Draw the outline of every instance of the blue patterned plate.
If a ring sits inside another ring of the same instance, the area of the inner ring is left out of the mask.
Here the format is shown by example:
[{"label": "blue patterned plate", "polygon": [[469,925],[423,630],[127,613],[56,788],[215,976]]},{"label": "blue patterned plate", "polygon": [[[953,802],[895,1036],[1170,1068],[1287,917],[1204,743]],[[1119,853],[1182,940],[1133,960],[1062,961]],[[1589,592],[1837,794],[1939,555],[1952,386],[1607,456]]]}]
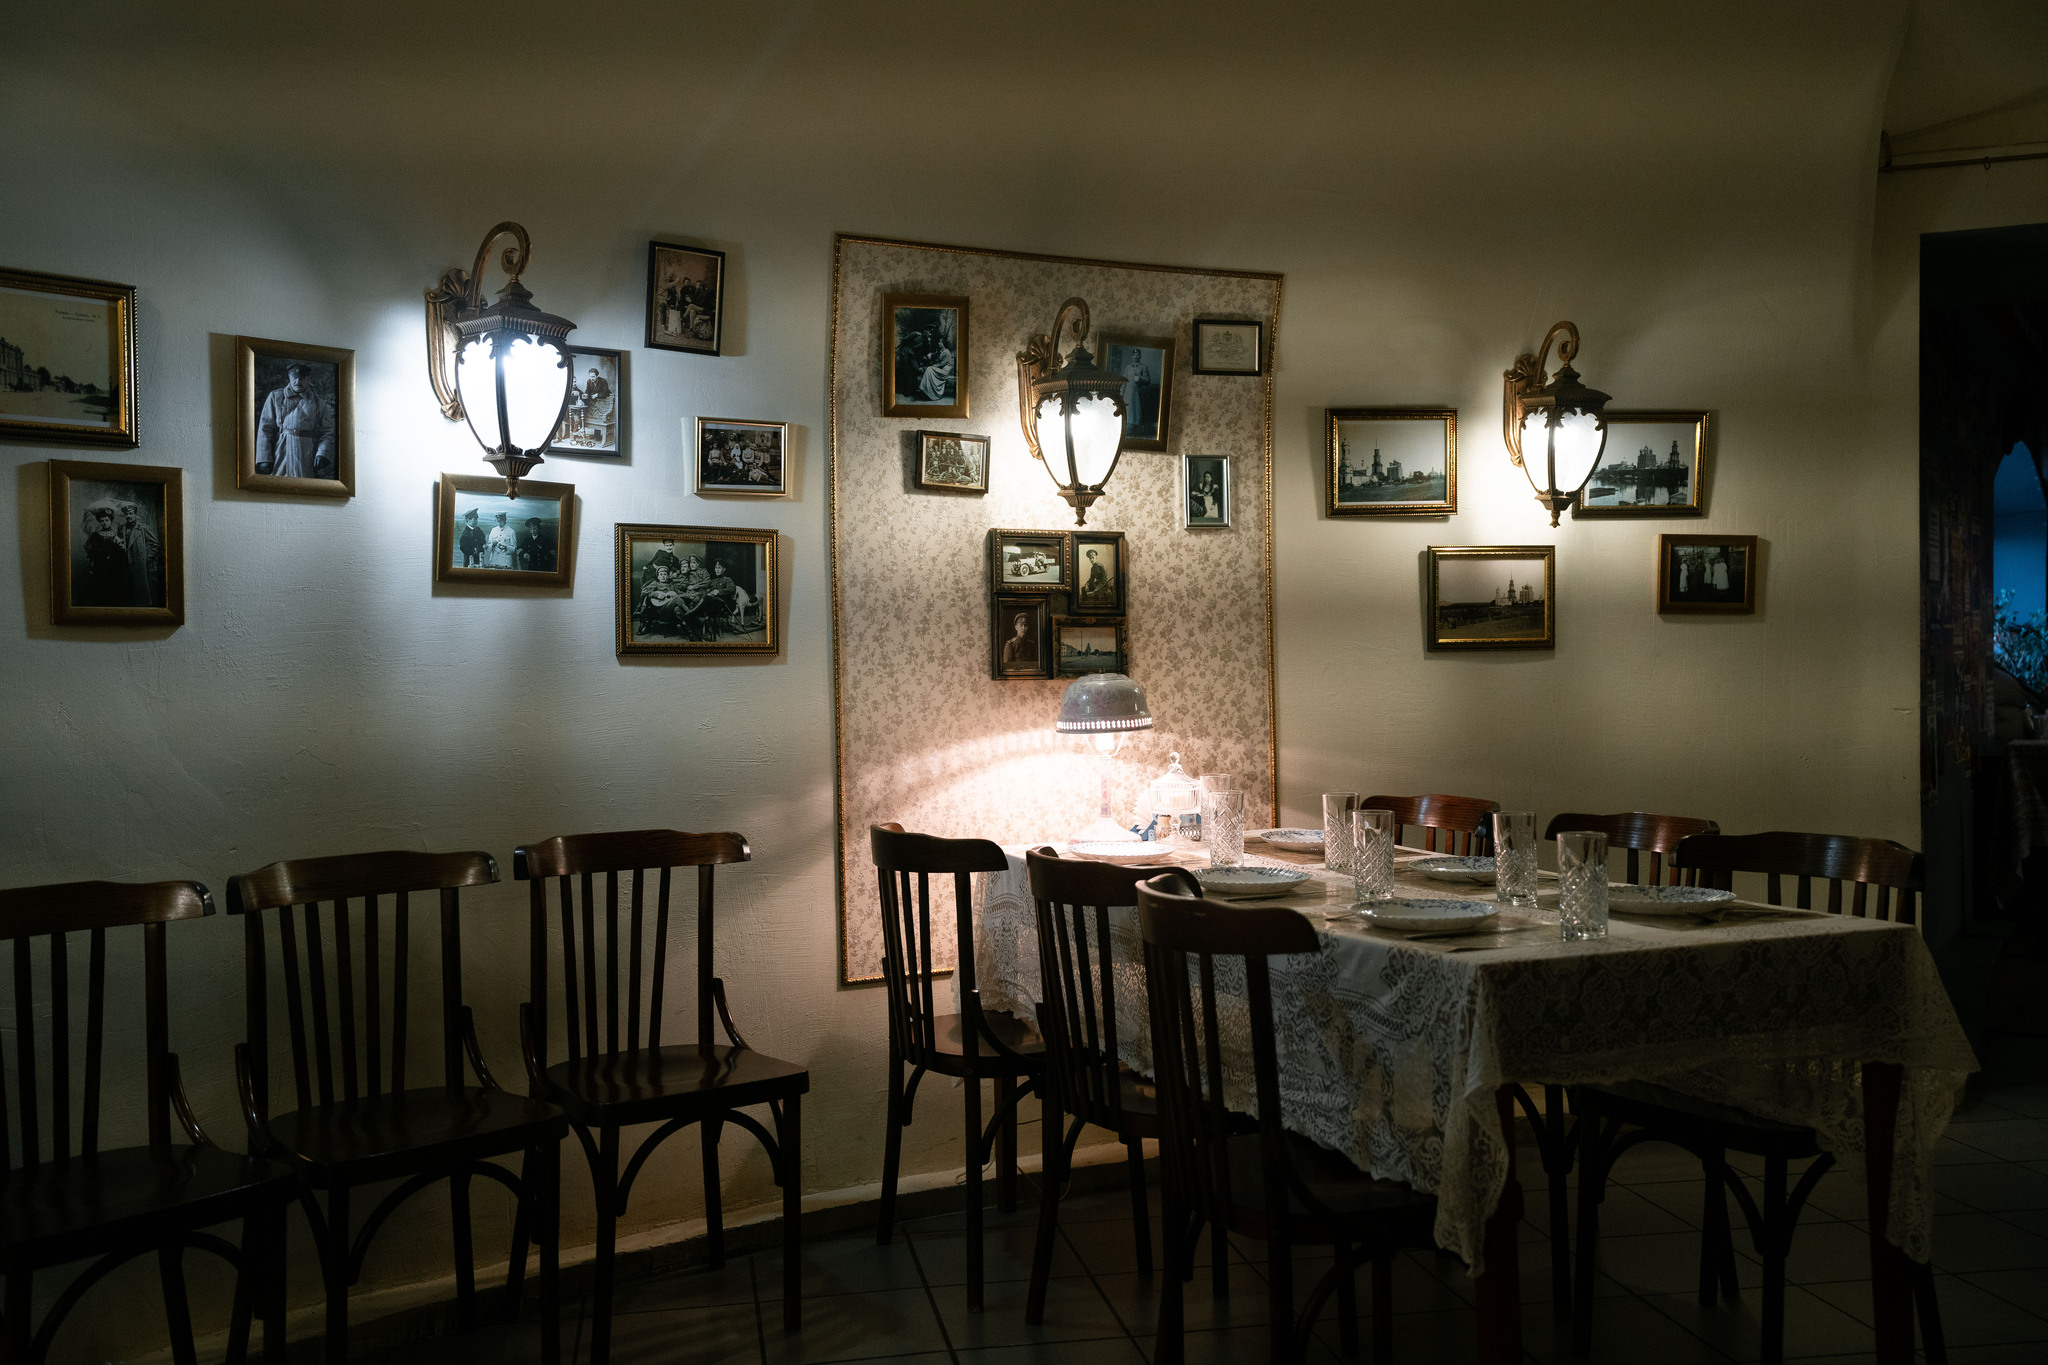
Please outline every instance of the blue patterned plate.
[{"label": "blue patterned plate", "polygon": [[1652,916],[1670,916],[1696,914],[1717,904],[1736,899],[1732,890],[1686,886],[1647,886],[1622,883],[1610,885],[1608,895],[1610,910],[1626,914]]},{"label": "blue patterned plate", "polygon": [[1259,839],[1268,844],[1291,851],[1307,853],[1322,853],[1325,846],[1324,830],[1318,829],[1295,828],[1279,828],[1275,829],[1249,831],[1247,836]]},{"label": "blue patterned plate", "polygon": [[1417,898],[1355,903],[1352,909],[1366,922],[1379,929],[1419,933],[1475,932],[1493,928],[1498,920],[1499,908],[1497,904],[1469,900]]},{"label": "blue patterned plate", "polygon": [[1496,878],[1495,858],[1489,856],[1450,856],[1434,855],[1412,860],[1405,864],[1404,870],[1419,872],[1436,880],[1494,885]]},{"label": "blue patterned plate", "polygon": [[1198,867],[1189,869],[1202,885],[1205,894],[1225,899],[1251,899],[1283,896],[1310,879],[1308,873],[1297,870],[1254,866],[1240,866],[1231,868]]}]

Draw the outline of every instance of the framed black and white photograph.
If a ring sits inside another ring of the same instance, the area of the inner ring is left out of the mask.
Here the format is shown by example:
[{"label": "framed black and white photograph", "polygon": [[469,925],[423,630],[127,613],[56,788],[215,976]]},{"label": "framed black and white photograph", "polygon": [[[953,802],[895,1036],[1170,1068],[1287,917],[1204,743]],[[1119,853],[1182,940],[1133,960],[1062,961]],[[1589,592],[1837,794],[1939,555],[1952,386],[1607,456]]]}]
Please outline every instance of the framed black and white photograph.
[{"label": "framed black and white photograph", "polygon": [[778,497],[787,493],[787,423],[701,417],[695,420],[695,488],[699,494],[729,494]]},{"label": "framed black and white photograph", "polygon": [[1192,330],[1193,340],[1192,373],[1200,375],[1258,376],[1264,373],[1263,326],[1262,322],[1220,318],[1199,318],[1194,320]]},{"label": "framed black and white photograph", "polygon": [[1457,411],[1445,408],[1343,408],[1325,410],[1325,512],[1331,516],[1445,516],[1457,511],[1456,461]]},{"label": "framed black and white photograph", "polygon": [[139,444],[136,397],[135,328],[136,289],[130,285],[0,267],[0,441],[39,440],[131,448]]},{"label": "framed black and white photograph", "polygon": [[250,491],[295,493],[345,498],[354,496],[355,480],[354,354],[352,350],[240,336],[236,337],[238,442],[237,487]]},{"label": "framed black and white photograph", "polygon": [[1546,649],[1555,647],[1554,612],[1554,546],[1432,546],[1427,549],[1427,611],[1428,649],[1435,650],[1511,649]]},{"label": "framed black and white photograph", "polygon": [[569,352],[571,373],[567,406],[549,453],[590,457],[621,457],[625,452],[627,353],[619,350],[572,346]]},{"label": "framed black and white photograph", "polygon": [[1052,628],[1056,675],[1068,677],[1104,672],[1128,673],[1128,667],[1125,618],[1067,616],[1053,618]]},{"label": "framed black and white photograph", "polygon": [[1127,550],[1124,532],[1078,530],[1069,533],[1071,548],[1069,558],[1075,583],[1070,599],[1074,613],[1095,616],[1123,615],[1126,611],[1128,591]]},{"label": "framed black and white photograph", "polygon": [[916,432],[915,486],[922,489],[978,493],[987,493],[991,444],[989,436],[924,430]]},{"label": "framed black and white photograph", "polygon": [[633,524],[616,526],[616,615],[617,653],[622,657],[647,654],[778,654],[777,533],[772,530]]},{"label": "framed black and white photograph", "polygon": [[1607,437],[1601,458],[1574,505],[1574,516],[1636,515],[1703,516],[1702,491],[1710,417],[1706,411],[1611,411],[1606,412]]},{"label": "framed black and white photograph", "polygon": [[1660,537],[1656,610],[1661,614],[1755,614],[1756,593],[1759,574],[1758,537],[1700,534],[1665,534]]},{"label": "framed black and white photograph", "polygon": [[1231,526],[1231,457],[1224,455],[1203,455],[1185,454],[1180,457],[1181,525],[1188,530],[1221,529]]},{"label": "framed black and white photograph", "polygon": [[1175,346],[1171,337],[1146,337],[1107,333],[1099,337],[1098,363],[1111,373],[1125,377],[1123,450],[1168,450]]},{"label": "framed black and white photograph", "polygon": [[964,418],[969,416],[969,300],[965,296],[895,293],[883,295],[882,308],[884,391],[884,417]]},{"label": "framed black and white photograph", "polygon": [[990,529],[987,538],[990,562],[990,587],[993,592],[1020,594],[1051,594],[1068,592],[1073,581],[1069,537],[1065,531],[1010,530]]},{"label": "framed black and white photograph", "polygon": [[61,625],[181,625],[184,620],[182,473],[180,468],[54,460],[48,463],[49,548],[52,621]]},{"label": "framed black and white photograph", "polygon": [[436,544],[436,579],[443,582],[490,583],[506,586],[571,588],[572,584],[575,495],[573,485],[522,479],[518,499],[507,497],[503,478],[443,473],[439,486]]},{"label": "framed black and white photograph", "polygon": [[647,347],[717,356],[721,353],[724,252],[652,240],[649,247],[649,264],[646,339]]},{"label": "framed black and white photograph", "polygon": [[1049,601],[1046,597],[997,594],[992,599],[992,677],[998,680],[1017,679],[1042,679],[1054,676],[1049,634]]}]

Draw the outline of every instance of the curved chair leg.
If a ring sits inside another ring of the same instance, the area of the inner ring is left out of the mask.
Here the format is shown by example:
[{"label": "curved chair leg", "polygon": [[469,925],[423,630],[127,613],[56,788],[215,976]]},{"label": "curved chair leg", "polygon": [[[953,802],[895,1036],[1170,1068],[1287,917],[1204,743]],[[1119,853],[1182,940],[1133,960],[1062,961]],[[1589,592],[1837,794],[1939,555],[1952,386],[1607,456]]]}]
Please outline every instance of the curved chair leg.
[{"label": "curved chair leg", "polygon": [[1016,1077],[1004,1075],[995,1079],[995,1104],[1002,1118],[995,1146],[995,1156],[999,1209],[1006,1213],[1015,1211],[1018,1197]]},{"label": "curved chair leg", "polygon": [[785,1331],[796,1331],[801,1327],[802,1213],[801,1113],[801,1095],[791,1094],[783,1103],[778,1125],[778,1141],[783,1161],[783,1323]]},{"label": "curved chair leg", "polygon": [[968,1309],[972,1313],[981,1313],[984,1308],[983,1206],[981,1140],[983,1131],[981,1082],[970,1074],[963,1083],[965,1098],[965,1135],[966,1215],[965,1243]]},{"label": "curved chair leg", "polygon": [[1736,1297],[1733,1283],[1723,1284],[1724,1276],[1732,1277],[1733,1243],[1723,1171],[1725,1152],[1712,1148],[1712,1162],[1703,1162],[1703,1195],[1701,1255],[1697,1301],[1703,1306],[1713,1306],[1724,1287],[1728,1298]]},{"label": "curved chair leg", "polygon": [[196,1349],[193,1336],[189,1302],[183,1268],[183,1246],[171,1245],[158,1248],[159,1269],[171,1348],[174,1365],[196,1365]]},{"label": "curved chair leg", "polygon": [[532,1150],[525,1164],[529,1186],[533,1191],[532,1229],[539,1251],[539,1291],[542,1303],[542,1365],[559,1365],[561,1354],[559,1272],[560,1144],[552,1141]]},{"label": "curved chair leg", "polygon": [[329,1193],[326,1211],[326,1245],[322,1267],[326,1290],[324,1358],[328,1365],[348,1365],[348,1295],[350,1283],[349,1187],[338,1183]]},{"label": "curved chair leg", "polygon": [[535,1198],[533,1187],[538,1149],[527,1150],[522,1165],[522,1195],[516,1200],[501,1319],[507,1322],[516,1321],[520,1307],[533,1229]]},{"label": "curved chair leg", "polygon": [[458,1169],[449,1176],[449,1193],[455,1269],[457,1320],[459,1328],[465,1332],[475,1330],[478,1324],[475,1284],[474,1245],[470,1193],[470,1175],[468,1169]]},{"label": "curved chair leg", "polygon": [[705,1208],[707,1222],[706,1249],[709,1267],[716,1269],[723,1266],[725,1259],[722,1210],[722,1196],[718,1149],[723,1123],[720,1118],[711,1115],[700,1122],[700,1141],[702,1156]]},{"label": "curved chair leg", "polygon": [[1184,1345],[1183,1267],[1192,1257],[1192,1251],[1183,1244],[1189,1233],[1171,1185],[1162,1181],[1162,1251],[1163,1265],[1153,1358],[1155,1365],[1184,1365]]},{"label": "curved chair leg", "polygon": [[887,1245],[891,1242],[902,1144],[903,1066],[901,1055],[892,1044],[889,1053],[888,1089],[884,1161],[878,1211],[877,1244]]},{"label": "curved chair leg", "polygon": [[1947,1365],[1945,1338],[1941,1322],[1937,1292],[1931,1264],[1916,1264],[1913,1268],[1913,1283],[1915,1303],[1920,1318],[1922,1339],[1927,1365]]},{"label": "curved chair leg", "polygon": [[264,1242],[266,1231],[263,1225],[264,1210],[256,1209],[244,1216],[240,1252],[231,1307],[229,1335],[224,1358],[228,1365],[244,1365],[247,1357],[254,1308],[264,1297],[265,1273],[258,1263],[269,1254]]},{"label": "curved chair leg", "polygon": [[612,1318],[618,1202],[619,1129],[615,1126],[606,1126],[600,1132],[599,1155],[593,1175],[598,1212],[591,1309],[591,1365],[608,1365]]},{"label": "curved chair leg", "polygon": [[1763,1260],[1763,1277],[1760,1333],[1761,1359],[1764,1365],[1780,1365],[1783,1355],[1786,1252],[1791,1230],[1786,1203],[1787,1162],[1783,1156],[1772,1155],[1766,1159],[1760,1254]]},{"label": "curved chair leg", "polygon": [[1024,1321],[1029,1325],[1042,1324],[1052,1256],[1057,1235],[1058,1206],[1066,1176],[1063,1133],[1064,1116],[1048,1085],[1041,1095],[1042,1160],[1040,1205]]},{"label": "curved chair leg", "polygon": [[1138,1273],[1146,1275],[1154,1271],[1142,1140],[1137,1138],[1125,1138],[1126,1158],[1129,1179]]},{"label": "curved chair leg", "polygon": [[1544,1141],[1542,1145],[1542,1159],[1548,1182],[1553,1304],[1555,1315],[1562,1320],[1569,1317],[1571,1305],[1571,1267],[1568,1181],[1574,1154],[1566,1119],[1567,1095],[1565,1086],[1548,1085],[1544,1087],[1545,1103]]}]

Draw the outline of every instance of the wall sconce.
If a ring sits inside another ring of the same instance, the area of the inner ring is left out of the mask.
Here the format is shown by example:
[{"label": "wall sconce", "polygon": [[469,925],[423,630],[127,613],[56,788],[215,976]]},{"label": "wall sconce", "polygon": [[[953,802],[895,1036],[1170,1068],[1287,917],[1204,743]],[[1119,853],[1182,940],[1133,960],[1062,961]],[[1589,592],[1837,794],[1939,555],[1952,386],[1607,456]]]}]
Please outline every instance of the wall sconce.
[{"label": "wall sconce", "polygon": [[[1075,508],[1077,525],[1084,525],[1086,509],[1100,497],[1118,462],[1123,436],[1126,380],[1098,366],[1084,344],[1092,326],[1087,302],[1074,296],[1061,305],[1050,333],[1032,336],[1018,358],[1021,422],[1030,453],[1048,468],[1064,499]],[[1063,366],[1059,359],[1060,336],[1070,314],[1076,314],[1071,327],[1074,346]],[[1040,445],[1041,424],[1055,428],[1054,448],[1050,459]]]},{"label": "wall sconce", "polygon": [[[519,278],[530,259],[530,239],[522,225],[502,221],[487,233],[469,273],[453,267],[443,273],[439,285],[426,291],[429,377],[445,417],[452,421],[466,418],[488,461],[506,478],[508,496],[517,498],[519,480],[542,461],[566,410],[572,378],[566,338],[575,323],[539,310]],[[502,252],[501,266],[509,278],[493,305],[483,306],[482,275],[493,242],[508,234],[516,242]]]},{"label": "wall sconce", "polygon": [[[1523,354],[1505,374],[1505,438],[1512,462],[1523,470],[1536,492],[1536,500],[1550,511],[1552,527],[1558,526],[1560,513],[1574,501],[1600,461],[1608,431],[1603,410],[1611,397],[1583,385],[1571,364],[1581,344],[1575,324],[1563,320],[1548,330],[1538,354]],[[1546,383],[1545,364],[1553,340],[1558,342],[1559,369]],[[1528,461],[1531,457],[1543,463],[1541,475]]]}]

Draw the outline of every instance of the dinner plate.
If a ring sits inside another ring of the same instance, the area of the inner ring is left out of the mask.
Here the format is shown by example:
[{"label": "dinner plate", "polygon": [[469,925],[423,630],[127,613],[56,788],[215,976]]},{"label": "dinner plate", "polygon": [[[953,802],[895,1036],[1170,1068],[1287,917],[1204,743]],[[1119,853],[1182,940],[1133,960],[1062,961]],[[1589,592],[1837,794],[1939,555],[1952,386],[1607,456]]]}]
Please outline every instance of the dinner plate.
[{"label": "dinner plate", "polygon": [[1703,887],[1681,886],[1647,886],[1623,883],[1610,886],[1608,892],[1609,908],[1622,913],[1648,916],[1696,914],[1703,908],[1735,899],[1733,891]]},{"label": "dinner plate", "polygon": [[1296,852],[1321,853],[1325,846],[1324,832],[1319,829],[1293,828],[1272,829],[1251,831],[1250,835],[1271,845]]},{"label": "dinner plate", "polygon": [[1470,900],[1418,898],[1408,899],[1397,898],[1385,901],[1354,903],[1353,910],[1375,928],[1413,932],[1473,932],[1493,928],[1498,920],[1498,904]]},{"label": "dinner plate", "polygon": [[1190,868],[1207,894],[1230,899],[1252,899],[1282,896],[1309,880],[1309,873],[1290,869],[1241,866],[1232,868]]},{"label": "dinner plate", "polygon": [[1406,865],[1406,870],[1419,872],[1437,880],[1486,884],[1493,884],[1496,878],[1495,859],[1489,856],[1449,856],[1437,855],[1413,860]]},{"label": "dinner plate", "polygon": [[1068,851],[1081,857],[1118,864],[1166,863],[1168,854],[1157,844],[1147,841],[1084,841],[1067,845]]}]

